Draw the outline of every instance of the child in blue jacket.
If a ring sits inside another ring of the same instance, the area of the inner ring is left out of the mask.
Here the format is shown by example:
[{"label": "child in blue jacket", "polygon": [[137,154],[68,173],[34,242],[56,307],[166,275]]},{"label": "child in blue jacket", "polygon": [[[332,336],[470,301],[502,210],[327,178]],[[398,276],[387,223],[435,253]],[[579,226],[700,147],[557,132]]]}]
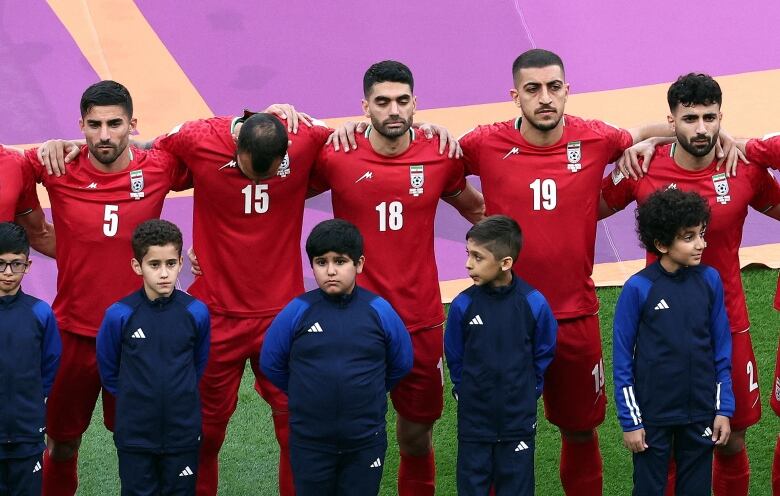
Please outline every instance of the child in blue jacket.
[{"label": "child in blue jacket", "polygon": [[42,479],[42,456],[45,449],[46,411],[45,402],[55,378],[62,348],[54,313],[48,304],[23,292],[20,283],[30,267],[28,239],[23,228],[10,222],[0,223],[0,494],[34,496],[41,495]]},{"label": "child in blue jacket", "polygon": [[362,236],[354,225],[341,219],[332,219],[316,225],[306,241],[306,250],[319,288],[295,298],[277,316],[268,330],[261,350],[260,367],[271,382],[288,394],[290,415],[290,456],[295,488],[297,496],[368,496],[378,494],[385,458],[387,443],[385,425],[387,394],[412,367],[413,361],[411,339],[401,319],[386,300],[356,285],[356,279],[364,264]]},{"label": "child in blue jacket", "polygon": [[676,494],[709,496],[711,491],[712,457],[714,446],[727,444],[730,432],[729,418],[735,413],[731,379],[731,335],[724,305],[723,287],[718,272],[700,262],[705,245],[704,234],[711,213],[706,201],[695,192],[683,192],[673,188],[653,193],[637,210],[637,231],[643,247],[659,257],[656,261],[630,278],[626,283],[618,300],[615,314],[613,343],[615,396],[618,417],[624,432],[624,444],[633,454],[634,495],[664,495],[670,456],[674,455],[676,466]]},{"label": "child in blue jacket", "polygon": [[487,495],[492,484],[497,495],[534,495],[534,460],[537,401],[542,392],[544,374],[554,355],[557,329],[557,323],[544,297],[512,272],[512,268],[520,252],[522,241],[521,231],[517,222],[507,216],[495,215],[484,219],[472,227],[466,235],[468,257],[466,267],[474,284],[456,297],[450,306],[445,334],[445,352],[453,386],[453,393],[458,402],[458,439],[457,486],[459,495]]},{"label": "child in blue jacket", "polygon": [[116,414],[114,440],[117,448],[122,495],[159,494],[194,495],[201,430],[201,410],[198,384],[205,368],[209,350],[210,324],[208,310],[202,302],[174,287],[182,265],[182,234],[175,225],[167,221],[155,219],[142,223],[135,229],[132,239],[134,257],[131,261],[132,268],[143,280],[143,288],[108,307],[97,337],[97,359],[103,387],[116,396]]}]

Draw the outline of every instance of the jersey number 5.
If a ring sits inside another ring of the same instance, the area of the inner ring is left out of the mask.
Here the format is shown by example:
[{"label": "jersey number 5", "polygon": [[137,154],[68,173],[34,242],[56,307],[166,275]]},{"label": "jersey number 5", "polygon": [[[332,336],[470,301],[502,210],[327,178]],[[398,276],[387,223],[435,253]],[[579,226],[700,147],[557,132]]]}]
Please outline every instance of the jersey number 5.
[{"label": "jersey number 5", "polygon": [[557,204],[557,187],[555,181],[552,179],[546,179],[542,180],[537,178],[529,186],[533,191],[533,210],[554,210]]},{"label": "jersey number 5", "polygon": [[104,211],[104,218],[103,231],[104,235],[108,237],[112,237],[116,235],[118,231],[118,227],[119,219],[118,215],[119,205],[110,205],[106,204]]},{"label": "jersey number 5", "polygon": [[257,184],[253,185],[249,184],[240,191],[244,194],[244,210],[245,214],[250,214],[253,212],[261,214],[267,212],[269,208],[270,198],[268,192],[268,184]]}]

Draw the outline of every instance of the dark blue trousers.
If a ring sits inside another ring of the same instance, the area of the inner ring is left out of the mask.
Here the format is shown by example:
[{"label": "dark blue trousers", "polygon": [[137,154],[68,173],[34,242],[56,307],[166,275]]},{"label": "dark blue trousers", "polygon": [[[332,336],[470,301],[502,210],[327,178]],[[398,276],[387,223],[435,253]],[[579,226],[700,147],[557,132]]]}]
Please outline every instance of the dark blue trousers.
[{"label": "dark blue trousers", "polygon": [[23,458],[16,458],[0,459],[0,495],[17,496],[40,496],[42,487],[42,452],[32,456]]},{"label": "dark blue trousers", "polygon": [[676,481],[675,494],[689,496],[710,496],[712,481],[712,460],[714,444],[711,438],[713,421],[674,426],[645,426],[646,443],[649,447],[643,452],[633,454],[633,466],[634,496],[652,496],[663,495],[667,484],[667,475],[670,457],[673,452],[676,465]]},{"label": "dark blue trousers", "polygon": [[177,453],[163,454],[118,450],[118,462],[122,496],[180,496],[195,495],[195,488],[197,476],[198,449]]},{"label": "dark blue trousers", "polygon": [[321,451],[312,446],[290,442],[290,458],[296,494],[298,496],[370,496],[378,494],[385,462],[385,455],[387,447],[387,440],[385,435],[379,442],[358,450],[338,453]]},{"label": "dark blue trousers", "polygon": [[526,440],[504,441],[492,443],[458,441],[457,476],[457,488],[459,496],[487,496],[492,485],[496,496],[521,496],[534,494],[534,462],[535,440],[531,438]]}]

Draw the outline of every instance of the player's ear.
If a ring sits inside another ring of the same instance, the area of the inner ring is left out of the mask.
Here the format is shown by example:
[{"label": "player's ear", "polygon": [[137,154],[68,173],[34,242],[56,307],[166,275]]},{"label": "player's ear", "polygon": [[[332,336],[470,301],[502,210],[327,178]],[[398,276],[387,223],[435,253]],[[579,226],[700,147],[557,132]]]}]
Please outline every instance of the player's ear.
[{"label": "player's ear", "polygon": [[140,276],[144,275],[143,274],[140,263],[134,258],[132,258],[130,262],[131,263],[131,267],[136,274]]},{"label": "player's ear", "polygon": [[130,126],[130,130],[131,132],[136,130],[137,124],[137,118],[131,118],[129,122]]},{"label": "player's ear", "polygon": [[29,270],[32,264],[33,260],[29,259],[29,256],[27,260],[27,265],[24,272],[25,274],[29,273]]},{"label": "player's ear", "polygon": [[667,117],[667,121],[673,133],[675,130],[675,124],[674,117],[672,114],[668,114]]},{"label": "player's ear", "polygon": [[514,263],[514,260],[510,257],[506,257],[502,258],[500,262],[501,269],[502,271],[506,271],[511,270],[512,267]]},{"label": "player's ear", "polygon": [[365,117],[370,117],[369,110],[369,104],[368,100],[364,98],[361,103],[362,103],[362,107],[364,114]]},{"label": "player's ear", "polygon": [[356,273],[358,274],[362,273],[365,261],[365,257],[361,256],[357,261],[355,264],[356,268]]},{"label": "player's ear", "polygon": [[519,93],[517,89],[513,88],[509,90],[509,92],[510,96],[514,103],[517,107],[520,107],[519,97]]},{"label": "player's ear", "polygon": [[656,240],[658,239],[654,240],[654,245],[657,250],[662,254],[664,254],[668,253],[669,249],[669,247],[663,244],[658,240]]}]

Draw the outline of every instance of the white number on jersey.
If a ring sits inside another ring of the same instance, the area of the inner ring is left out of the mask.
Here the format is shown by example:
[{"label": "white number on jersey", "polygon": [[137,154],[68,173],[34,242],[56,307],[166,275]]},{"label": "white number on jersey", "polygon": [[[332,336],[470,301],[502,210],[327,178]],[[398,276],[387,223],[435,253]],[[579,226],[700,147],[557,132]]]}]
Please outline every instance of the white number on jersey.
[{"label": "white number on jersey", "polygon": [[245,214],[250,214],[253,212],[261,214],[267,212],[269,208],[270,198],[268,192],[268,184],[257,184],[253,185],[249,184],[240,191],[244,194],[244,207]]},{"label": "white number on jersey", "polygon": [[555,181],[552,179],[537,179],[528,186],[533,190],[534,195],[533,204],[533,209],[538,211],[542,209],[549,210],[554,210],[557,204],[557,189]]},{"label": "white number on jersey", "polygon": [[746,372],[749,377],[749,393],[759,388],[759,386],[755,378],[754,366],[752,361],[747,361]]},{"label": "white number on jersey", "polygon": [[389,203],[385,202],[378,204],[375,208],[379,215],[379,231],[382,232],[387,231],[388,227],[391,230],[400,230],[403,226],[403,204],[399,201],[394,201]]},{"label": "white number on jersey", "polygon": [[595,391],[597,395],[604,387],[605,381],[604,373],[604,369],[603,358],[594,367],[591,373],[594,378]]},{"label": "white number on jersey", "polygon": [[104,235],[108,237],[112,237],[116,235],[118,231],[118,227],[119,219],[118,215],[119,205],[105,205],[104,214],[104,218],[103,231]]}]

